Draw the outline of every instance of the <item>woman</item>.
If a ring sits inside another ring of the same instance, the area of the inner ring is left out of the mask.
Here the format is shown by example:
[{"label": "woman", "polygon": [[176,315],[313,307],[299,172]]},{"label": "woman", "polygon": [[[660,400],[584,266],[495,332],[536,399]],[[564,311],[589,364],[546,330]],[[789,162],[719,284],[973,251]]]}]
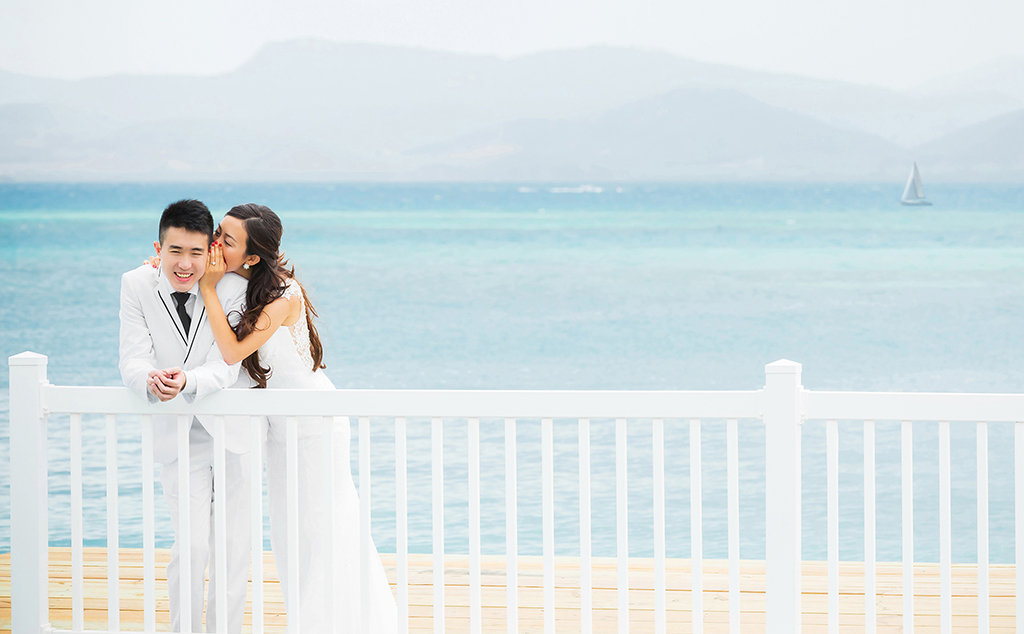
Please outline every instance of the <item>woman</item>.
[{"label": "woman", "polygon": [[[322,346],[312,319],[317,315],[279,250],[283,227],[277,215],[265,205],[245,204],[230,209],[218,227],[200,287],[211,327],[224,358],[230,364],[240,362],[258,387],[275,389],[335,389],[322,370]],[[329,536],[324,505],[323,422],[322,418],[299,418],[298,436],[299,618],[289,613],[289,631],[296,631],[295,620],[303,632],[326,632],[327,600],[333,600],[335,632],[361,632],[359,556],[358,498],[348,465],[350,430],[346,419],[335,427],[334,532]],[[266,448],[266,460],[272,548],[284,596],[288,597],[286,438],[285,417],[270,416]],[[376,549],[371,545],[370,595],[371,632],[395,632],[397,619],[395,602]],[[249,279],[244,312],[233,330],[215,294],[216,284],[229,271]],[[332,597],[325,596],[325,576],[330,563],[324,556],[324,546],[333,543],[335,560]]]}]

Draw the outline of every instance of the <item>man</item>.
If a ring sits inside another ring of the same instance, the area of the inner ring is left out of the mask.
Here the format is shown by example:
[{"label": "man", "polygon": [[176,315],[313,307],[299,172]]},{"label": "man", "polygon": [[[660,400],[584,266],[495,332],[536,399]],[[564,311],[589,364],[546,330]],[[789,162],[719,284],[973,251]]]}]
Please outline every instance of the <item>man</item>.
[{"label": "man", "polygon": [[[216,631],[215,587],[226,581],[228,632],[240,632],[245,608],[250,546],[249,436],[246,421],[228,419],[225,424],[225,482],[214,481],[213,416],[196,416],[190,421],[189,438],[190,465],[179,464],[177,446],[177,416],[155,415],[153,419],[153,459],[162,465],[161,479],[175,534],[167,571],[172,631],[183,631],[181,618],[188,618],[192,632],[202,632],[205,571],[210,563],[210,584],[207,608],[207,631]],[[240,387],[248,387],[247,374],[239,378],[239,364],[226,365],[207,321],[197,282],[204,272],[215,223],[206,205],[196,200],[182,200],[169,205],[161,216],[158,240],[154,245],[161,264],[155,270],[149,263],[122,275],[120,303],[120,370],[124,384],[153,403],[182,396],[188,403],[238,382]],[[214,572],[213,495],[225,495],[227,534],[227,580],[217,579]],[[217,293],[226,314],[237,316],[245,298],[246,279],[228,273],[217,286]],[[190,493],[191,553],[180,553],[179,470],[189,469]],[[180,615],[180,576],[182,555],[190,557],[191,615]]]}]

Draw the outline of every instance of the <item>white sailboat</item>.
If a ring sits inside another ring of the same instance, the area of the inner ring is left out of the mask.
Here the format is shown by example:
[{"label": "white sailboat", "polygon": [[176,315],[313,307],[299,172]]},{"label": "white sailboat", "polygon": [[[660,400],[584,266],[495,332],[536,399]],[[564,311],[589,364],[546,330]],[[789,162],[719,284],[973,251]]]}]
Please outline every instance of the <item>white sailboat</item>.
[{"label": "white sailboat", "polygon": [[913,167],[901,199],[901,204],[905,205],[922,206],[930,206],[932,203],[926,200],[921,177],[915,161]]}]

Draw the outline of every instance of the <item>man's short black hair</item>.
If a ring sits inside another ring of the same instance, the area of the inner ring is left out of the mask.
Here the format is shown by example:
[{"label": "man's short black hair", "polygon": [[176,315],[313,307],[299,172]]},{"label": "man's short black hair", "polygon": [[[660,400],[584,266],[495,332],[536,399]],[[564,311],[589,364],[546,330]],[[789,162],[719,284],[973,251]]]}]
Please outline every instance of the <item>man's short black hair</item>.
[{"label": "man's short black hair", "polygon": [[163,244],[166,230],[171,227],[183,229],[190,232],[207,234],[209,244],[213,239],[214,224],[212,214],[203,202],[193,199],[183,199],[170,204],[165,209],[162,214],[159,227],[159,242]]}]

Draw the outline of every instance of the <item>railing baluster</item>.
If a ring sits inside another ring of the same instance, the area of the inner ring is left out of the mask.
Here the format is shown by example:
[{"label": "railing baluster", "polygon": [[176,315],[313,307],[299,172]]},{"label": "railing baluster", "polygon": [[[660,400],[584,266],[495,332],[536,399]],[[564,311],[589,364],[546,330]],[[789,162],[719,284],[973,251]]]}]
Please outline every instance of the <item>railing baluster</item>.
[{"label": "railing baluster", "polygon": [[541,425],[542,437],[541,447],[542,459],[542,526],[543,578],[543,617],[545,634],[551,634],[555,633],[554,554],[554,524],[553,449],[553,421],[549,418],[544,418]]},{"label": "railing baluster", "polygon": [[142,461],[142,497],[143,519],[143,568],[144,590],[144,630],[148,632],[156,632],[155,601],[155,534],[153,432],[152,415],[143,415],[141,419]]},{"label": "railing baluster", "polygon": [[839,512],[838,495],[839,491],[838,478],[839,451],[838,424],[836,420],[828,420],[826,424],[827,464],[827,547],[828,569],[828,628],[829,634],[838,634],[839,630],[838,618],[839,614],[839,535],[838,516]]},{"label": "railing baluster", "polygon": [[654,576],[655,596],[655,634],[666,634],[667,626],[666,606],[665,547],[665,504],[664,461],[664,424],[662,419],[654,419],[652,423],[653,491],[655,578]]},{"label": "railing baluster", "polygon": [[262,422],[259,416],[251,416],[249,420],[250,436],[250,482],[251,532],[251,594],[252,630],[253,634],[264,634],[263,584],[263,497],[262,492],[263,470],[263,453]]},{"label": "railing baluster", "polygon": [[[214,495],[214,540],[215,560],[213,565],[216,576],[216,602],[215,615],[217,632],[225,632],[229,630],[227,619],[227,531],[225,495]],[[222,486],[226,483],[225,454],[225,424],[223,416],[214,416],[214,482]]]},{"label": "railing baluster", "polygon": [[951,491],[950,474],[950,423],[944,421],[939,423],[939,517],[940,525],[939,529],[940,541],[940,625],[942,634],[952,634],[951,585],[951,508],[950,499]]},{"label": "railing baluster", "polygon": [[628,541],[628,503],[627,480],[627,424],[626,419],[616,419],[616,505],[617,547],[617,591],[618,597],[617,612],[618,630],[619,634],[627,634],[629,630],[629,564]]},{"label": "railing baluster", "polygon": [[359,568],[360,574],[361,620],[362,632],[370,632],[371,614],[370,573],[371,529],[371,519],[370,510],[371,506],[370,437],[370,422],[368,417],[359,417],[359,486],[360,508],[360,549]]},{"label": "railing baluster", "polygon": [[579,430],[579,473],[580,573],[581,584],[580,593],[581,613],[581,634],[592,634],[593,625],[592,602],[591,522],[591,482],[590,459],[590,420],[582,417],[578,422]]},{"label": "railing baluster", "polygon": [[517,480],[516,439],[516,418],[505,418],[505,479],[506,489],[505,493],[506,511],[506,618],[508,634],[518,634],[518,584],[517,561]]},{"label": "railing baluster", "polygon": [[989,630],[989,499],[988,488],[988,427],[986,422],[978,422],[977,427],[977,528],[978,553],[977,557],[978,565],[977,573],[978,579],[978,634],[988,634]]},{"label": "railing baluster", "polygon": [[287,595],[285,598],[289,632],[301,632],[300,591],[299,531],[298,522],[298,494],[299,490],[298,475],[298,418],[290,415],[286,420],[286,455],[287,539],[286,549],[287,555],[287,564],[285,572],[287,576]]},{"label": "railing baluster", "polygon": [[408,634],[409,629],[408,598],[408,517],[407,474],[407,433],[406,418],[398,417],[395,421],[395,458],[396,480],[396,531],[398,606],[398,626],[399,634]]},{"label": "railing baluster", "polygon": [[901,426],[901,479],[902,525],[903,593],[903,633],[912,634],[914,626],[914,568],[913,511],[913,433],[911,421],[902,421]]},{"label": "railing baluster", "polygon": [[119,562],[118,509],[118,465],[116,415],[107,414],[106,419],[106,474],[107,540],[108,622],[108,628],[112,631],[119,631]]},{"label": "railing baluster", "polygon": [[323,465],[322,469],[324,485],[323,491],[324,497],[323,503],[326,510],[325,532],[322,557],[328,563],[325,567],[324,586],[325,613],[324,630],[330,633],[335,632],[335,571],[338,565],[335,555],[334,543],[336,538],[335,477],[335,440],[334,417],[324,416],[322,422]]},{"label": "railing baluster", "polygon": [[191,532],[190,475],[191,467],[189,438],[190,432],[191,416],[179,415],[177,419],[177,433],[178,449],[177,453],[178,471],[178,508],[179,524],[178,539],[179,577],[180,631],[186,634],[192,634],[191,576],[192,572],[191,551]]},{"label": "railing baluster", "polygon": [[728,541],[729,571],[729,628],[730,634],[740,634],[741,625],[740,584],[739,515],[739,490],[738,445],[738,421],[730,418],[727,422],[727,453]]},{"label": "railing baluster", "polygon": [[1015,535],[1015,592],[1016,600],[1015,610],[1017,630],[1024,630],[1024,422],[1014,422],[1014,463]]},{"label": "railing baluster", "polygon": [[873,421],[865,421],[863,434],[864,486],[864,527],[865,577],[865,634],[875,634],[877,625],[876,606],[876,498],[875,487],[876,483],[875,466],[875,426]]},{"label": "railing baluster", "polygon": [[445,629],[444,546],[444,528],[443,431],[443,422],[441,418],[434,417],[431,424],[432,460],[433,568],[433,627],[435,634],[444,634]]},{"label": "railing baluster", "polygon": [[[84,586],[83,543],[83,524],[82,469],[81,414],[70,414],[70,441],[71,517],[72,595],[72,630],[84,630]],[[147,583],[146,596],[150,597],[150,590]]]},{"label": "railing baluster", "polygon": [[480,484],[480,455],[479,418],[470,418],[468,426],[469,516],[470,580],[470,634],[482,634],[482,592],[481,585]]},{"label": "railing baluster", "polygon": [[691,567],[692,633],[699,634],[703,632],[704,611],[703,606],[703,569],[702,562],[703,558],[702,503],[701,425],[700,419],[690,419],[690,509],[691,531]]}]

